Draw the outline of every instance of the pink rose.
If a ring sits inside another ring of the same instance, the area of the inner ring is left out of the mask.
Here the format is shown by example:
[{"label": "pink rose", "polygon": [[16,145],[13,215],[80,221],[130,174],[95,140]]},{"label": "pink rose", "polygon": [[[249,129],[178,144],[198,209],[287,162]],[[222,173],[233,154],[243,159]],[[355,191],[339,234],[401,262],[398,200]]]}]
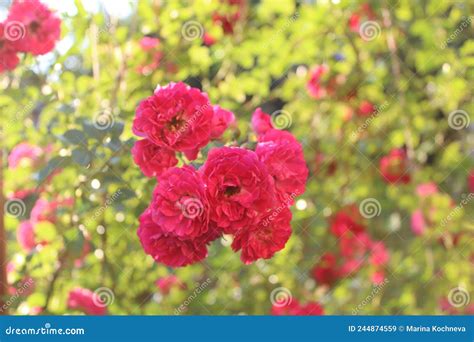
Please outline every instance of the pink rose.
[{"label": "pink rose", "polygon": [[304,193],[306,182],[309,172],[305,162],[302,148],[299,142],[295,138],[293,141],[281,139],[276,141],[261,142],[257,144],[255,152],[259,158],[265,165],[275,180],[276,192],[280,204],[293,205],[295,197]]},{"label": "pink rose", "polygon": [[140,43],[140,47],[141,47],[143,51],[148,51],[156,48],[160,44],[160,40],[157,38],[150,37],[144,36],[146,37],[141,38]]},{"label": "pink rose", "polygon": [[26,143],[20,143],[13,148],[8,157],[8,163],[10,169],[16,169],[20,165],[21,161],[25,159],[29,159],[34,166],[41,157],[43,153],[43,151],[40,147]]},{"label": "pink rose", "polygon": [[291,212],[288,208],[284,208],[281,212],[273,211],[259,223],[245,227],[237,231],[232,244],[232,249],[237,252],[241,250],[241,259],[246,265],[260,258],[267,259],[271,258],[278,251],[284,248],[286,243],[291,235],[291,228],[290,223],[292,216]]},{"label": "pink rose", "polygon": [[372,243],[371,251],[370,262],[372,265],[379,266],[383,265],[387,263],[389,259],[389,254],[383,242],[379,241]]},{"label": "pink rose", "polygon": [[416,191],[417,195],[420,197],[427,197],[434,194],[438,192],[438,189],[436,184],[432,182],[427,182],[429,183],[424,183],[417,186]]},{"label": "pink rose", "polygon": [[153,143],[147,139],[136,141],[134,146],[131,150],[134,162],[138,165],[145,176],[150,177],[155,177],[161,175],[164,171],[178,163],[178,161],[175,156],[175,152],[165,147],[161,147]]},{"label": "pink rose", "polygon": [[212,120],[214,113],[213,109],[209,102],[207,95],[203,93],[198,89],[190,87],[180,81],[179,83],[171,83],[164,87],[158,87],[153,95],[142,101],[138,106],[133,124],[133,132],[137,135],[149,139],[154,144],[185,153],[190,160],[195,159],[197,154],[198,149],[208,144],[210,140],[210,136]]},{"label": "pink rose", "polygon": [[155,188],[151,205],[152,215],[153,220],[161,228],[164,233],[169,233],[179,237],[194,238],[201,236],[208,231],[209,217],[209,205],[206,196],[205,185],[200,176],[193,167],[187,166],[180,168],[174,167],[165,172],[160,178],[159,184]]},{"label": "pink rose", "polygon": [[46,6],[38,0],[29,0],[27,1],[13,1],[6,23],[11,22],[20,22],[23,26],[26,33],[14,43],[21,52],[29,52],[35,55],[42,55],[51,51],[60,37],[61,27],[61,20]]},{"label": "pink rose", "polygon": [[199,238],[190,239],[177,237],[176,235],[165,233],[162,228],[153,221],[152,216],[152,212],[149,207],[140,217],[140,225],[137,233],[145,252],[153,257],[155,261],[163,263],[168,266],[173,267],[180,267],[195,263],[204,259],[207,255],[207,248],[206,244],[216,237],[208,234]]},{"label": "pink rose", "polygon": [[207,161],[200,170],[207,187],[211,211],[210,218],[227,233],[235,233],[238,229],[258,222],[263,215],[272,208],[275,202],[275,192],[273,179],[264,164],[258,160],[257,155],[252,151],[241,148],[221,147],[212,149],[209,153]]},{"label": "pink rose", "polygon": [[17,232],[17,240],[22,249],[28,252],[34,248],[35,248],[37,244],[35,238],[34,226],[32,222],[30,221],[22,221],[19,226]]},{"label": "pink rose", "polygon": [[105,315],[107,311],[105,305],[97,294],[87,289],[77,287],[69,292],[67,303],[69,309],[82,311],[89,315]]},{"label": "pink rose", "polygon": [[412,213],[411,218],[411,228],[414,234],[418,235],[422,235],[425,232],[426,228],[426,224],[425,220],[424,215],[421,209],[417,209]]},{"label": "pink rose", "polygon": [[263,134],[272,129],[273,129],[273,127],[271,121],[271,116],[268,114],[262,111],[261,108],[257,108],[254,112],[252,116],[251,122],[253,130],[259,135]]}]

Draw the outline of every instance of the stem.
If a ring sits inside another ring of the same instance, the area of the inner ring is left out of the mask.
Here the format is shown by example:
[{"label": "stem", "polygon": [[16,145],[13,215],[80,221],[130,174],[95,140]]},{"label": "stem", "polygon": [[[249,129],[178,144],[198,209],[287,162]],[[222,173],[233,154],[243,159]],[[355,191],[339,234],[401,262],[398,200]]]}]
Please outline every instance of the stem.
[{"label": "stem", "polygon": [[46,294],[46,298],[44,306],[42,311],[46,311],[49,305],[50,300],[54,292],[55,284],[61,273],[64,269],[64,260],[66,256],[66,252],[62,252],[64,253],[59,257],[58,264],[58,265],[53,275],[51,280]]}]

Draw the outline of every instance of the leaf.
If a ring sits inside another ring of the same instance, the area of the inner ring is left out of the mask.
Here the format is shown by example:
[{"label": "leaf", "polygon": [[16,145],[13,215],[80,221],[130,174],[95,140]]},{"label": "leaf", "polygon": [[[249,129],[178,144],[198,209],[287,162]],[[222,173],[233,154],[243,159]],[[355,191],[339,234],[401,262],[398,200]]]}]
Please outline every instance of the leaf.
[{"label": "leaf", "polygon": [[78,147],[78,148],[72,151],[72,157],[73,161],[83,166],[87,166],[91,161],[92,159],[92,155],[87,149],[82,147]]},{"label": "leaf", "polygon": [[38,182],[41,183],[54,171],[60,167],[64,167],[70,164],[71,158],[69,157],[55,157],[49,161],[46,167],[39,171],[37,178]]},{"label": "leaf", "polygon": [[63,135],[66,140],[73,144],[81,144],[86,138],[86,137],[82,131],[75,129],[73,129],[68,131]]}]

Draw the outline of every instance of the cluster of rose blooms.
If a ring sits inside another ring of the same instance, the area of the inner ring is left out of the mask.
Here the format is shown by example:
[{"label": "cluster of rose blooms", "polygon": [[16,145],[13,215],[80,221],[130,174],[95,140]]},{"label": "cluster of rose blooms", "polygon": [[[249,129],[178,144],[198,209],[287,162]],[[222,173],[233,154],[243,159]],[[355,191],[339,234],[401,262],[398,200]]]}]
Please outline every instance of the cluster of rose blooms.
[{"label": "cluster of rose blooms", "polygon": [[60,29],[61,21],[50,9],[38,0],[14,0],[9,10],[8,18],[5,21],[0,23],[0,72],[7,70],[13,70],[19,62],[18,53],[30,53],[35,56],[46,54],[52,50],[60,36]]},{"label": "cluster of rose blooms", "polygon": [[356,205],[349,205],[336,213],[330,220],[330,232],[337,238],[339,249],[339,254],[328,252],[322,255],[317,265],[313,268],[312,273],[316,281],[320,284],[331,286],[339,279],[348,277],[354,274],[368,262],[373,266],[372,281],[376,284],[380,284],[385,280],[384,269],[384,265],[389,261],[389,254],[383,242],[372,240],[366,229],[363,219]]},{"label": "cluster of rose blooms", "polygon": [[236,121],[233,113],[210,103],[206,94],[183,83],[172,83],[164,87],[158,87],[153,94],[139,104],[133,124],[133,132],[144,139],[136,142],[132,150],[134,160],[147,177],[156,177],[158,181],[150,204],[141,216],[138,234],[144,250],[157,261],[173,267],[185,266],[199,261],[207,257],[207,244],[225,234],[233,235],[232,250],[241,252],[242,262],[249,263],[261,258],[269,258],[284,247],[291,234],[290,222],[292,217],[289,207],[293,204],[296,196],[304,192],[308,171],[305,163],[301,144],[289,132],[274,129],[271,116],[257,108],[252,119],[252,125],[259,139],[254,150],[245,147],[225,146],[211,148],[203,165],[198,169],[186,162],[178,167],[177,153],[188,161],[196,160],[200,150],[212,140],[218,140],[227,128]]}]

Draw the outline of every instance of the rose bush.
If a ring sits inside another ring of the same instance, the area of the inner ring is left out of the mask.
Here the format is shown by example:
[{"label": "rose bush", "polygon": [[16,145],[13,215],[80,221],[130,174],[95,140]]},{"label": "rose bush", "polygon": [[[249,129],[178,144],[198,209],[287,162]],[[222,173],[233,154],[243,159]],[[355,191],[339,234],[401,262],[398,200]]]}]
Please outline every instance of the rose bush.
[{"label": "rose bush", "polygon": [[1,313],[22,314],[248,314],[303,315],[334,314],[472,314],[474,163],[472,157],[473,74],[472,9],[469,2],[411,1],[388,5],[375,1],[302,3],[293,1],[197,1],[186,6],[172,1],[101,2],[99,7],[83,1],[15,0],[0,3],[0,136],[2,148],[0,214],[0,273]]}]

